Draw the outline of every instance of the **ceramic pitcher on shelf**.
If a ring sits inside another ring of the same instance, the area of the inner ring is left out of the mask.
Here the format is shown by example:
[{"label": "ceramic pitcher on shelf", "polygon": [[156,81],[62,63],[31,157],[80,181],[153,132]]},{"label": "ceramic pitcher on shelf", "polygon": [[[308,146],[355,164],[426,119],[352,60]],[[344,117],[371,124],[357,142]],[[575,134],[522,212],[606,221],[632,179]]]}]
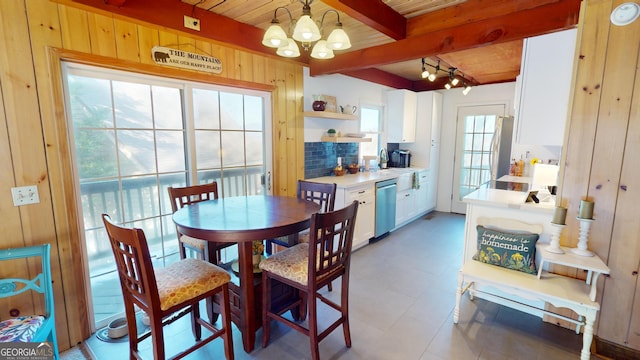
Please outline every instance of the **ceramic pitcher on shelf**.
[{"label": "ceramic pitcher on shelf", "polygon": [[357,106],[353,106],[346,104],[348,105],[343,106],[339,106],[341,113],[346,114],[355,114],[355,113],[357,110]]}]

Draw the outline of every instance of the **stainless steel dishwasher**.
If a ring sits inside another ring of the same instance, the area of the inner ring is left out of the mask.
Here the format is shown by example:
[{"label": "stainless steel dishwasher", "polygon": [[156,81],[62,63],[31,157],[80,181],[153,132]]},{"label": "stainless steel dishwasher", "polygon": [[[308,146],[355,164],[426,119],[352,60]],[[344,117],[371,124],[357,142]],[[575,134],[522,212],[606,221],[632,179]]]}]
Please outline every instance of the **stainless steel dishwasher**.
[{"label": "stainless steel dishwasher", "polygon": [[396,199],[396,179],[388,179],[390,180],[381,181],[376,183],[376,194],[375,237],[376,239],[384,236],[395,227]]}]

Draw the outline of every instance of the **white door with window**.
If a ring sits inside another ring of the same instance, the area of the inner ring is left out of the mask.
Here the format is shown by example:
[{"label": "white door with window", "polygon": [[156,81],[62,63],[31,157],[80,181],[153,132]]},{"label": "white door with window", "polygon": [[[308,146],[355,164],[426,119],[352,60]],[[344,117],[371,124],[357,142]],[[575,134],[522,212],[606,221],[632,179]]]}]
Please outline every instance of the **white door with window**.
[{"label": "white door with window", "polygon": [[[74,157],[74,181],[78,190],[78,207],[82,209],[80,223],[86,255],[90,293],[95,331],[125,311],[112,252],[102,224],[101,213],[107,213],[118,223],[143,229],[147,237],[154,266],[162,267],[179,259],[178,245],[167,188],[217,181],[221,197],[264,194],[268,192],[265,182],[271,167],[271,124],[270,93],[162,78],[69,63],[64,63],[65,100],[67,106],[68,126]],[[227,252],[238,251],[232,246]],[[232,258],[236,254],[222,254]]]},{"label": "white door with window", "polygon": [[489,159],[491,151],[491,141],[495,132],[496,120],[499,116],[505,115],[506,104],[498,104],[494,105],[470,106],[459,107],[457,118],[456,153],[454,161],[453,193],[451,203],[451,211],[455,213],[466,214],[466,204],[462,200],[465,196],[491,180],[491,172]]}]

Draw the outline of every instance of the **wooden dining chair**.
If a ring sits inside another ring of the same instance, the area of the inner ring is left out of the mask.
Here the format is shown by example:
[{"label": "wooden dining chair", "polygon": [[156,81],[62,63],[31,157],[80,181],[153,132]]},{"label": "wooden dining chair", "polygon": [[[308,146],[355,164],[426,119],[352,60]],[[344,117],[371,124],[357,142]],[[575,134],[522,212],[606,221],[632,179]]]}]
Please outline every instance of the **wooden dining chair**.
[{"label": "wooden dining chair", "polygon": [[[129,338],[129,355],[131,359],[141,359],[138,346],[141,341],[151,336],[154,360],[165,359],[165,347],[163,327],[190,313],[192,318],[192,329],[196,343],[178,354],[173,359],[182,358],[217,338],[223,337],[226,360],[234,358],[230,315],[228,286],[230,275],[219,267],[203,260],[191,258],[183,259],[158,270],[153,268],[146,238],[142,229],[122,227],[113,223],[108,215],[103,214],[102,218],[108,235],[118,270],[124,301]],[[199,301],[215,296],[219,297],[222,316],[222,326],[218,328],[200,317]],[[150,322],[150,332],[138,336],[136,316],[134,305],[146,313]],[[210,331],[211,335],[201,340],[203,327]]]},{"label": "wooden dining chair", "polygon": [[[204,184],[182,187],[168,187],[169,196],[171,200],[172,211],[175,213],[178,209],[191,204],[207,200],[218,199],[218,188],[216,182]],[[178,239],[180,246],[179,250],[181,259],[186,258],[186,250],[189,249],[195,252],[199,258],[208,260],[212,263],[217,264],[221,263],[221,249],[235,244],[233,243],[210,243],[209,246],[213,246],[216,254],[215,259],[208,259],[208,255],[206,252],[206,240],[198,239],[182,234],[177,230]]]},{"label": "wooden dining chair", "polygon": [[[334,210],[335,201],[337,186],[335,183],[321,183],[302,180],[298,180],[297,185],[297,198],[315,202],[321,206],[320,212],[328,212]],[[279,238],[266,240],[266,253],[270,255],[273,251],[273,244],[289,247],[296,245],[290,241],[291,237],[281,237]],[[309,238],[309,230],[298,233],[298,242],[308,242]]]},{"label": "wooden dining chair", "polygon": [[[56,334],[55,320],[54,301],[50,264],[50,244],[34,246],[0,250],[0,260],[3,271],[0,281],[0,299],[13,297],[17,309],[27,308],[27,304],[23,304],[24,299],[18,296],[34,296],[43,300],[44,308],[42,314],[23,314],[0,321],[0,342],[48,342],[54,359],[60,359]],[[15,260],[37,260],[39,257],[39,268],[36,266],[35,275],[23,276],[29,272],[26,261],[16,266]]]},{"label": "wooden dining chair", "polygon": [[[270,336],[270,321],[274,319],[308,336],[310,340],[311,356],[314,360],[319,359],[319,342],[339,326],[342,325],[346,346],[351,348],[348,305],[350,260],[358,203],[355,201],[344,208],[332,212],[316,213],[311,218],[310,238],[308,243],[300,243],[275,254],[262,261],[259,266],[262,271],[262,325],[263,331],[262,346],[267,347]],[[301,293],[300,300],[275,311],[271,307],[271,282],[272,278],[296,289]],[[339,318],[320,332],[318,328],[318,320],[317,299],[340,312]],[[303,308],[306,301],[308,310],[308,328],[281,316],[287,311],[296,307]],[[320,288],[341,277],[341,290],[340,305],[319,293]]]}]

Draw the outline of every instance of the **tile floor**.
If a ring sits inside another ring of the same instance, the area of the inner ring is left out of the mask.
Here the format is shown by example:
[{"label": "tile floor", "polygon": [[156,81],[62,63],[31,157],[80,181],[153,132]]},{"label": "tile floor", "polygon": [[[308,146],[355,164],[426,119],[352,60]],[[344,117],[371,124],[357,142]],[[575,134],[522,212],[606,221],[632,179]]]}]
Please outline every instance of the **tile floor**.
[{"label": "tile floor", "polygon": [[[455,303],[456,274],[460,264],[465,216],[434,212],[392,233],[387,237],[353,253],[350,286],[350,315],[353,346],[349,350],[345,347],[341,329],[335,331],[320,343],[320,354],[323,359],[435,360],[440,359],[579,359],[582,337],[574,332],[542,321],[538,318],[479,299],[471,302],[466,294],[462,301],[459,325],[452,324],[452,314]],[[256,349],[250,354],[244,353],[239,332],[234,330],[235,359],[267,359],[290,360],[311,358],[307,337],[279,324],[272,323],[271,341],[269,347],[260,348],[261,330],[257,334]],[[96,359],[123,359],[127,357],[128,342],[109,343],[99,340],[93,335],[86,343]],[[182,344],[193,342],[187,316],[165,331],[169,355],[177,352]],[[223,359],[222,342],[216,340],[185,359]],[[142,347],[150,360],[151,356],[147,340]],[[339,296],[339,286],[334,286],[333,297]],[[327,317],[333,316],[330,311],[323,307]]]}]

